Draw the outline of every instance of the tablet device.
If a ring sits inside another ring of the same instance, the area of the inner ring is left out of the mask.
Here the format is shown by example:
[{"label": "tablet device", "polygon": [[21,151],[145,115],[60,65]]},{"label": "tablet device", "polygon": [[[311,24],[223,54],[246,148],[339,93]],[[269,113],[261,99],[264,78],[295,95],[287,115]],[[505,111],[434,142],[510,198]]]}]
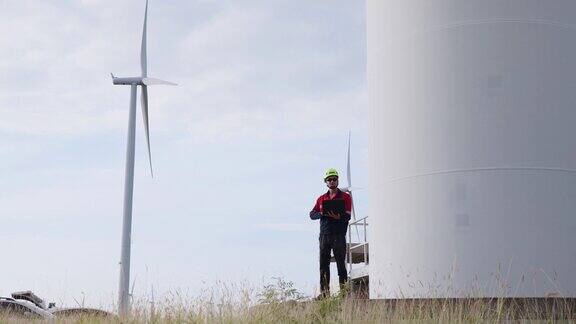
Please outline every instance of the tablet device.
[{"label": "tablet device", "polygon": [[344,200],[339,199],[341,200],[324,200],[322,203],[322,214],[326,214],[331,211],[337,214],[342,215],[343,215],[345,211],[345,207]]}]

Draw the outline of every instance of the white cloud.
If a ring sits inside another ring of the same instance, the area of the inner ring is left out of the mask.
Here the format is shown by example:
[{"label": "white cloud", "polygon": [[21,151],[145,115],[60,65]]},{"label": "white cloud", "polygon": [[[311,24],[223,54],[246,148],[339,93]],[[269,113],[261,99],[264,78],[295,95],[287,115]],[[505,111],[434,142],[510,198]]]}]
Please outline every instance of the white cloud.
[{"label": "white cloud", "polygon": [[260,224],[256,224],[253,226],[257,229],[269,231],[292,232],[317,232],[317,224],[303,223],[262,223]]},{"label": "white cloud", "polygon": [[[20,175],[21,181],[30,181],[33,187],[21,189],[15,188],[8,192],[4,192],[0,197],[0,214],[4,216],[4,220],[33,221],[41,223],[65,219],[69,217],[85,217],[93,215],[97,209],[101,214],[109,215],[109,204],[100,204],[99,201],[116,202],[118,205],[121,201],[121,187],[123,174],[119,170],[99,169],[62,169],[38,172],[34,172],[25,176]],[[23,202],[31,202],[24,205]]]},{"label": "white cloud", "polygon": [[259,8],[247,8],[239,6],[232,6],[225,9],[197,28],[191,31],[181,40],[180,51],[184,56],[194,57],[193,66],[198,67],[226,62],[229,62],[228,58],[236,56],[241,60],[244,59],[245,51],[254,46],[258,46],[257,42],[260,35],[264,35],[270,32],[266,30],[266,26],[271,24],[272,20],[272,14],[266,10]]},{"label": "white cloud", "polygon": [[364,90],[359,89],[351,92],[336,94],[316,99],[286,98],[286,102],[279,102],[273,106],[256,109],[248,107],[236,107],[236,110],[220,109],[216,111],[198,112],[190,113],[186,118],[189,122],[188,130],[192,141],[200,143],[229,142],[251,140],[271,140],[277,138],[287,138],[298,139],[315,137],[344,132],[350,129],[357,130],[362,127],[367,96]]}]

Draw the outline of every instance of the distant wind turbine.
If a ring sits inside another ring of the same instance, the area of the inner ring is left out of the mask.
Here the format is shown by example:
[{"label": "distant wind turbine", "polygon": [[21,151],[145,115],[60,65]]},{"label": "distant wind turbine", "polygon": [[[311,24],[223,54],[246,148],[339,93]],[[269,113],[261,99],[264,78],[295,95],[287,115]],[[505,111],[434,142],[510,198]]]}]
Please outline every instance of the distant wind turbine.
[{"label": "distant wind turbine", "polygon": [[[353,197],[352,191],[362,189],[358,187],[352,187],[351,172],[350,156],[351,142],[351,131],[349,131],[348,141],[347,158],[347,178],[348,186],[346,187],[341,188],[342,191],[347,192],[349,193],[352,201],[352,218],[355,222],[356,220],[356,213],[355,213]],[[357,226],[353,226],[356,228],[356,231],[358,239],[360,239],[358,230]]]},{"label": "distant wind turbine", "polygon": [[149,132],[148,105],[148,92],[147,87],[150,85],[176,85],[175,83],[147,77],[147,61],[146,40],[147,22],[148,0],[147,0],[144,19],[140,58],[141,64],[141,76],[137,77],[124,77],[126,78],[115,77],[112,73],[112,80],[114,85],[130,85],[131,91],[126,159],[124,191],[123,222],[121,250],[118,311],[121,316],[128,315],[130,304],[129,296],[130,268],[131,238],[132,212],[134,169],[135,141],[136,102],[137,90],[137,86],[142,86],[141,100],[142,113],[148,153],[151,176],[153,177]]}]

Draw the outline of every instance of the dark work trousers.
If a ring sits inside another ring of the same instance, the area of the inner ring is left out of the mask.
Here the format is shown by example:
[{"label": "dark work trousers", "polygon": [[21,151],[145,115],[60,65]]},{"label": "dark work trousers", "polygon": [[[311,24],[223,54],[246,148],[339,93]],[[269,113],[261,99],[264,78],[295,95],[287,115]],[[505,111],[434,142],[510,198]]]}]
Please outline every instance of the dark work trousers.
[{"label": "dark work trousers", "polygon": [[330,273],[330,268],[331,250],[333,252],[337,266],[340,285],[346,284],[348,278],[347,275],[347,271],[345,262],[346,252],[346,234],[320,234],[319,239],[320,261],[320,284],[321,292],[325,294],[329,293]]}]

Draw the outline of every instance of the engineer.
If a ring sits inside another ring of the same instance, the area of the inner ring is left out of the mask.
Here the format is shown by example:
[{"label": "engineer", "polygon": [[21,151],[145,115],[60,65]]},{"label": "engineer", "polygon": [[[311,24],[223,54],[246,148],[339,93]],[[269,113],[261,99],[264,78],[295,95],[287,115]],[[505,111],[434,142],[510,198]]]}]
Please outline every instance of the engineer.
[{"label": "engineer", "polygon": [[[325,193],[318,197],[314,206],[309,215],[312,220],[320,219],[319,249],[320,281],[320,285],[321,293],[319,298],[330,297],[330,259],[332,250],[336,262],[341,290],[346,289],[346,285],[348,278],[345,261],[346,255],[346,234],[351,216],[352,202],[350,195],[342,191],[338,187],[338,174],[337,170],[333,168],[328,168],[324,175],[324,181],[329,190]],[[323,200],[344,200],[344,213],[328,212],[323,212]]]}]

